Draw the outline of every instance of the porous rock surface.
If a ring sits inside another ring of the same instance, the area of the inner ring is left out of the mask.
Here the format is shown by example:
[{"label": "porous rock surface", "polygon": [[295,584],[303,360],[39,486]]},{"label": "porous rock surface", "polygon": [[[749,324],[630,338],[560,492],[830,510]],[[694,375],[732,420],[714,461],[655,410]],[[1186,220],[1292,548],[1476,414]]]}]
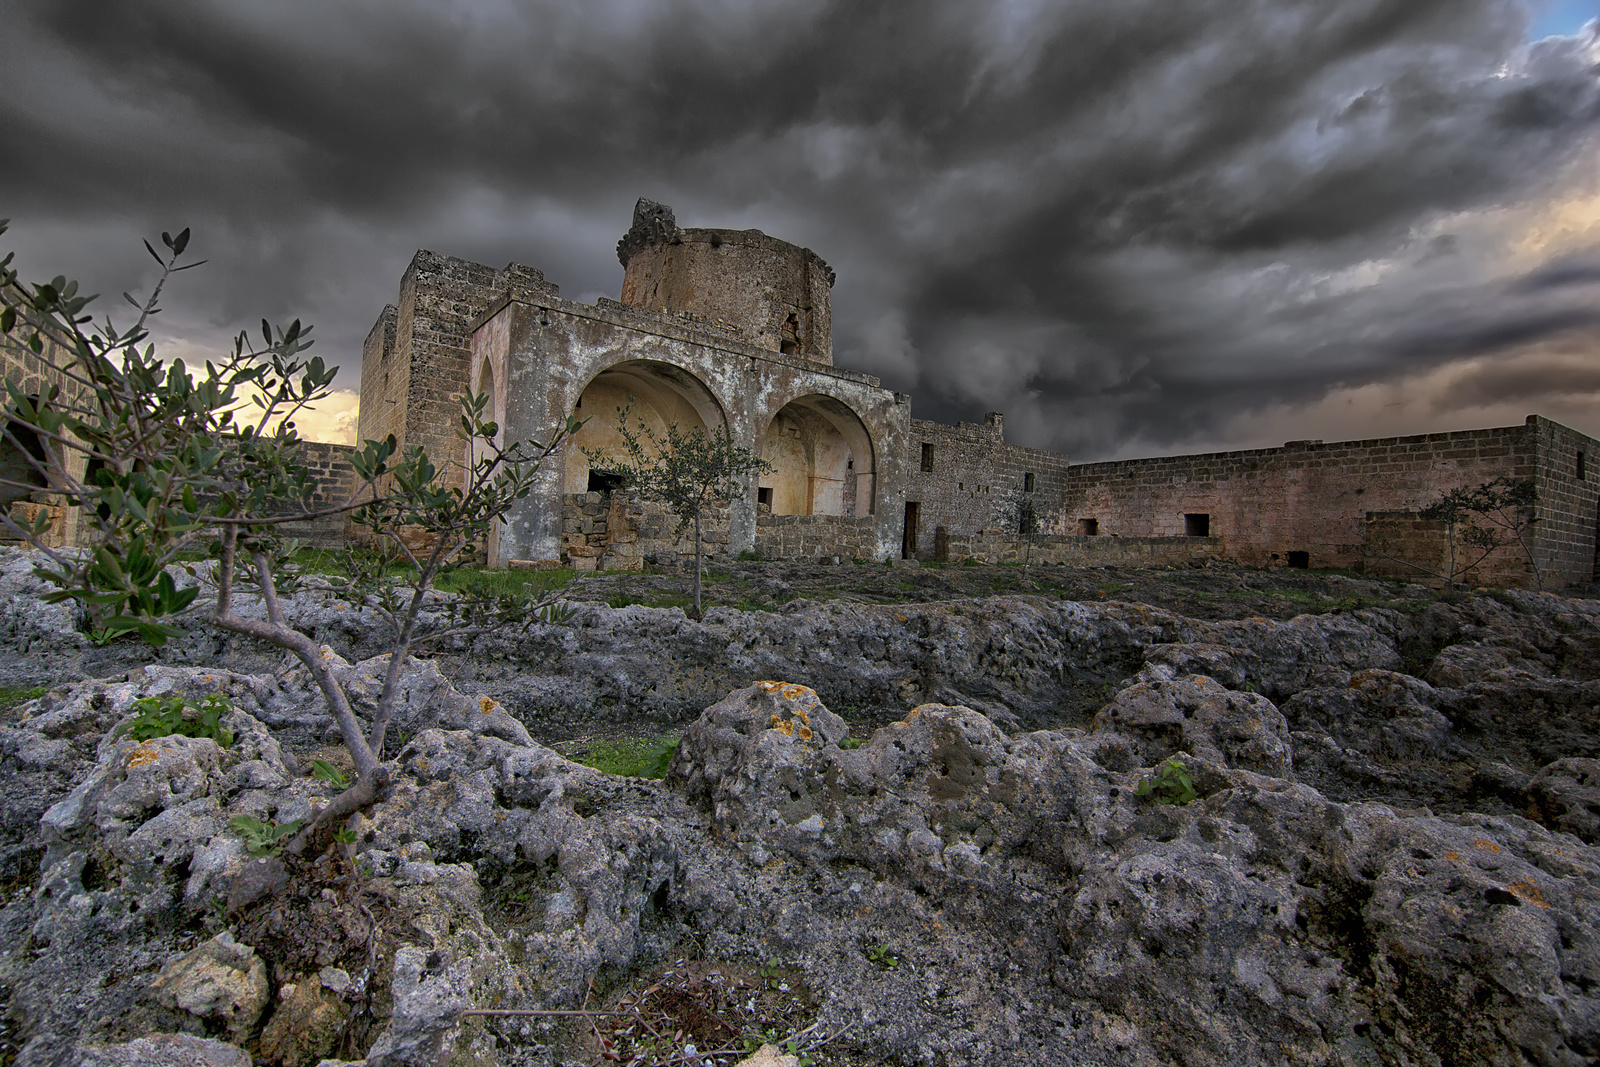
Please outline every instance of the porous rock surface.
[{"label": "porous rock surface", "polygon": [[[988,638],[898,679],[924,697],[934,676],[995,700],[921,703],[856,747],[841,747],[849,728],[803,675],[733,688],[689,725],[664,782],[614,777],[571,763],[537,742],[539,719],[510,716],[514,702],[463,695],[429,662],[408,671],[388,794],[348,824],[347,841],[308,861],[250,857],[230,818],[300,819],[333,793],[308,762],[336,755],[305,678],[296,671],[150,664],[127,677],[62,686],[0,730],[0,862],[27,885],[0,910],[0,976],[22,1063],[206,1063],[359,1060],[375,1065],[585,1062],[533,1022],[461,1016],[463,1008],[572,1008],[596,980],[616,980],[691,950],[714,960],[781,960],[807,978],[833,1063],[1082,1064],[1581,1064],[1600,1056],[1600,775],[1596,604],[1520,593],[1439,604],[1413,615],[1383,609],[1274,621],[1197,622],[1136,605],[1090,605],[1019,598],[915,608],[807,608],[777,632],[787,661],[834,664],[848,678],[954,635]],[[137,697],[172,690],[229,694],[234,745],[178,736],[137,743],[113,735]],[[591,609],[594,629],[641,629],[644,648],[708,648],[745,622],[639,608]],[[1093,712],[1050,730],[1017,731],[1030,701],[1071,686],[1073,674],[1097,679]],[[1176,806],[1137,789],[1171,755],[1183,763],[1200,797]],[[383,660],[339,665],[363,708]]]}]

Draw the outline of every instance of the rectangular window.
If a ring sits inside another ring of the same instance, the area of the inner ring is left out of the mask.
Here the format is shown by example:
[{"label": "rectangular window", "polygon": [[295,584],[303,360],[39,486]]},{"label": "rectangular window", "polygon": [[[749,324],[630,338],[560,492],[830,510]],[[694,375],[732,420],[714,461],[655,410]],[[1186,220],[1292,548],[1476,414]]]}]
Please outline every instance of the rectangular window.
[{"label": "rectangular window", "polygon": [[1035,475],[1031,471],[1024,474],[1024,492],[1035,492]]},{"label": "rectangular window", "polygon": [[1576,453],[1576,479],[1580,481],[1585,480],[1586,470],[1586,453],[1581,450]]},{"label": "rectangular window", "polygon": [[1210,515],[1206,513],[1186,513],[1184,516],[1185,536],[1200,537],[1210,537]]},{"label": "rectangular window", "polygon": [[930,443],[923,443],[921,447],[921,464],[920,469],[924,472],[932,472],[934,469],[934,446]]},{"label": "rectangular window", "polygon": [[1080,536],[1098,536],[1098,522],[1096,518],[1080,518],[1078,521],[1078,532]]},{"label": "rectangular window", "polygon": [[765,506],[770,510],[772,504],[773,490],[771,487],[759,487],[757,497],[758,507]]}]

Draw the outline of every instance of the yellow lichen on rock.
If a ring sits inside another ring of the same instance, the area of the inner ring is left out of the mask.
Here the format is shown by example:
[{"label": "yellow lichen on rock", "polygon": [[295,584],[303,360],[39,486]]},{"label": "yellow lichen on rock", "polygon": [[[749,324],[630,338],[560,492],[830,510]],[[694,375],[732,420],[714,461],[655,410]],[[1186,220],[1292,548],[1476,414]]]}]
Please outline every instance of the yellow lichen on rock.
[{"label": "yellow lichen on rock", "polygon": [[131,768],[155,763],[159,761],[161,751],[147,741],[141,744],[130,753],[126,765]]},{"label": "yellow lichen on rock", "polygon": [[771,717],[769,728],[780,732],[786,735],[792,736],[794,732],[794,725],[792,721],[784,718],[779,713],[774,713]]},{"label": "yellow lichen on rock", "polygon": [[480,700],[480,712],[485,715],[489,715],[498,709],[499,705],[491,698],[483,696]]}]

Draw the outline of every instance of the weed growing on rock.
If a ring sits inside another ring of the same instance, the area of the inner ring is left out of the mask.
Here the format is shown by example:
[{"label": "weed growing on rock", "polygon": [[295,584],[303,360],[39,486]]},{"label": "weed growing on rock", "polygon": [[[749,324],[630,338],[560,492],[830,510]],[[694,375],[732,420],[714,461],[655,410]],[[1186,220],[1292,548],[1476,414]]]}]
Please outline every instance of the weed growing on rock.
[{"label": "weed growing on rock", "polygon": [[900,958],[883,943],[874,943],[866,948],[865,953],[869,962],[883,970],[893,970],[898,968],[900,964]]},{"label": "weed growing on rock", "polygon": [[1141,780],[1134,792],[1140,797],[1153,795],[1158,804],[1169,805],[1185,805],[1197,799],[1198,794],[1183,762],[1176,756],[1171,756],[1160,764],[1151,775]]},{"label": "weed growing on rock", "polygon": [[294,820],[280,824],[274,821],[264,821],[248,815],[238,815],[229,820],[229,827],[244,838],[247,850],[254,857],[274,856],[281,853],[287,841],[301,829],[304,820]]},{"label": "weed growing on rock", "polygon": [[347,788],[351,782],[349,776],[342,770],[333,764],[320,758],[312,759],[312,773],[315,778],[328,782],[338,789]]},{"label": "weed growing on rock", "polygon": [[230,701],[222,694],[212,693],[197,704],[191,702],[176,694],[147,697],[135,701],[132,706],[134,717],[114,734],[130,740],[143,741],[166,736],[177,735],[198,738],[209,738],[223,748],[231,747],[234,739],[233,732],[220,722],[222,716],[234,710]]}]

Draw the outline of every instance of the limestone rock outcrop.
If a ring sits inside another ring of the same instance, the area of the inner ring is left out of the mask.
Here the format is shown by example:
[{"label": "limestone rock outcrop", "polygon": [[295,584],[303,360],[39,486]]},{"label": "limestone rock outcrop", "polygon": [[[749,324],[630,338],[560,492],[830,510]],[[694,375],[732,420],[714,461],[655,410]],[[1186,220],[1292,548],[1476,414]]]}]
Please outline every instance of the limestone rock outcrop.
[{"label": "limestone rock outcrop", "polygon": [[[368,1065],[578,1063],[578,1052],[528,1020],[464,1015],[467,1009],[575,1009],[601,980],[624,983],[687,955],[724,963],[777,961],[806,980],[816,1025],[838,1062],[1166,1064],[1314,1063],[1574,1065],[1600,1058],[1600,661],[1600,613],[1560,597],[1473,597],[1410,614],[1384,609],[1272,622],[1205,623],[1130,605],[1053,604],[1028,597],[896,611],[849,604],[756,618],[595,607],[570,633],[535,635],[632,680],[645,653],[672,663],[810,663],[814,672],[729,687],[686,728],[664,781],[614,777],[573,763],[536,741],[541,720],[514,715],[516,700],[461,693],[433,662],[406,671],[387,791],[318,856],[252,856],[232,818],[283,822],[309,816],[335,789],[309,773],[312,753],[327,753],[328,729],[297,672],[148,664],[126,677],[59,686],[0,726],[0,861],[29,887],[0,905],[0,975],[22,1067],[57,1063],[310,1064],[365,1058]],[[115,735],[137,698],[171,692],[226,694],[233,744],[176,736],[136,742]],[[824,692],[871,679],[925,699],[896,721],[856,738]],[[1074,726],[1012,728],[1065,688],[1078,691]],[[1169,758],[1184,768],[1198,795],[1187,804],[1148,787]],[[337,666],[365,709],[384,663],[371,659]]]}]

